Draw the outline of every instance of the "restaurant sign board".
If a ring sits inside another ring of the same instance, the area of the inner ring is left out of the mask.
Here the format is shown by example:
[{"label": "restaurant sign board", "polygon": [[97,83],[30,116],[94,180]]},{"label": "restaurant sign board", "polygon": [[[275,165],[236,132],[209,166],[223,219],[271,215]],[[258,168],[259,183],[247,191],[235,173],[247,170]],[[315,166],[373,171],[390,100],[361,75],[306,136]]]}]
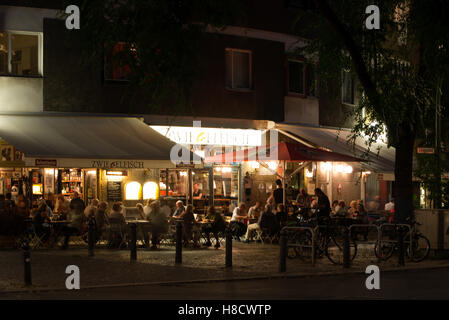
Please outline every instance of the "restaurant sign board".
[{"label": "restaurant sign board", "polygon": [[57,160],[55,159],[35,159],[35,164],[36,166],[45,167],[57,167]]},{"label": "restaurant sign board", "polygon": [[143,161],[123,160],[112,161],[106,160],[93,160],[92,163],[92,168],[100,168],[107,169],[111,168],[128,169],[143,169],[144,167],[144,163]]}]

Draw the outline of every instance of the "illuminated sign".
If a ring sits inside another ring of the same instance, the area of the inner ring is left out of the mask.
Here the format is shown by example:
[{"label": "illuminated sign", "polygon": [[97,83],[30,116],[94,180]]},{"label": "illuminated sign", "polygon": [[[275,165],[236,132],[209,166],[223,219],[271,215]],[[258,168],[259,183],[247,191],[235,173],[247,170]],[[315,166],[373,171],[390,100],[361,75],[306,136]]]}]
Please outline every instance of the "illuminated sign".
[{"label": "illuminated sign", "polygon": [[35,165],[37,166],[52,167],[56,167],[57,165],[57,160],[41,159],[35,159]]},{"label": "illuminated sign", "polygon": [[162,126],[149,126],[154,130],[163,135],[175,143],[191,145],[211,145],[234,146],[261,146],[262,142],[262,130],[248,129],[230,129],[214,128],[192,127]]},{"label": "illuminated sign", "polygon": [[92,163],[91,167],[96,168],[117,168],[134,169],[132,168],[139,169],[143,169],[144,167],[144,162],[140,161],[136,161],[128,160],[130,161],[124,160],[119,161],[115,161],[95,160],[97,161],[92,161]]}]

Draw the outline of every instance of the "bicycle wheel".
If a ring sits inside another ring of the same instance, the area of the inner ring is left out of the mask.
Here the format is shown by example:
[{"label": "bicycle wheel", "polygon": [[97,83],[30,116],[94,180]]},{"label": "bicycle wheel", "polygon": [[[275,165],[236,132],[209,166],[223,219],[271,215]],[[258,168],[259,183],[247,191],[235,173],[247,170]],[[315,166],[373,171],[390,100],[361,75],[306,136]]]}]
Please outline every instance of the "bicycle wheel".
[{"label": "bicycle wheel", "polygon": [[[344,242],[343,236],[329,236],[327,244],[325,250],[326,257],[334,264],[343,264],[343,240]],[[357,254],[357,245],[354,240],[350,238],[349,241],[349,255],[350,261],[354,260]]]},{"label": "bicycle wheel", "polygon": [[379,245],[379,241],[376,241],[374,249],[375,256],[379,259],[385,261],[389,259],[393,254],[395,245],[391,242],[382,242],[382,244],[380,248]]},{"label": "bicycle wheel", "polygon": [[411,247],[410,244],[407,249],[407,254],[410,259],[415,262],[419,262],[422,261],[427,258],[430,252],[430,241],[424,236],[420,234],[416,234],[412,239],[412,243]]}]

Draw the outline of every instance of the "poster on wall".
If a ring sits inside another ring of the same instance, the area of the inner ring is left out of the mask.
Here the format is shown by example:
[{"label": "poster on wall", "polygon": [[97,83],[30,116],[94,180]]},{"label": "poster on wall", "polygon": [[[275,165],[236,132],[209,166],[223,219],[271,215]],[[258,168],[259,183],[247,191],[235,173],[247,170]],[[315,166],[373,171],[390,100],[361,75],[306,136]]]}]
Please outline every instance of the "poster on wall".
[{"label": "poster on wall", "polygon": [[121,186],[122,182],[120,181],[108,181],[107,184],[107,197],[108,201],[122,201],[122,190]]}]

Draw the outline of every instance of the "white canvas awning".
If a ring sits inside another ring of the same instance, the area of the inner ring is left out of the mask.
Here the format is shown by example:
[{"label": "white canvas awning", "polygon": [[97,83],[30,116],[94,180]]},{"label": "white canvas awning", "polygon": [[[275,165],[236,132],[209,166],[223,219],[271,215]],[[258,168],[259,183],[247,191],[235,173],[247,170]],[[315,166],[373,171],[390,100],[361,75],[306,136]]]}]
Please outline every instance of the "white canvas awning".
[{"label": "white canvas awning", "polygon": [[170,152],[175,144],[152,129],[142,121],[137,118],[127,117],[117,117],[58,115],[47,115],[0,115],[0,138],[4,140],[25,155],[25,166],[30,167],[92,168],[169,168],[177,166],[170,160]]}]

